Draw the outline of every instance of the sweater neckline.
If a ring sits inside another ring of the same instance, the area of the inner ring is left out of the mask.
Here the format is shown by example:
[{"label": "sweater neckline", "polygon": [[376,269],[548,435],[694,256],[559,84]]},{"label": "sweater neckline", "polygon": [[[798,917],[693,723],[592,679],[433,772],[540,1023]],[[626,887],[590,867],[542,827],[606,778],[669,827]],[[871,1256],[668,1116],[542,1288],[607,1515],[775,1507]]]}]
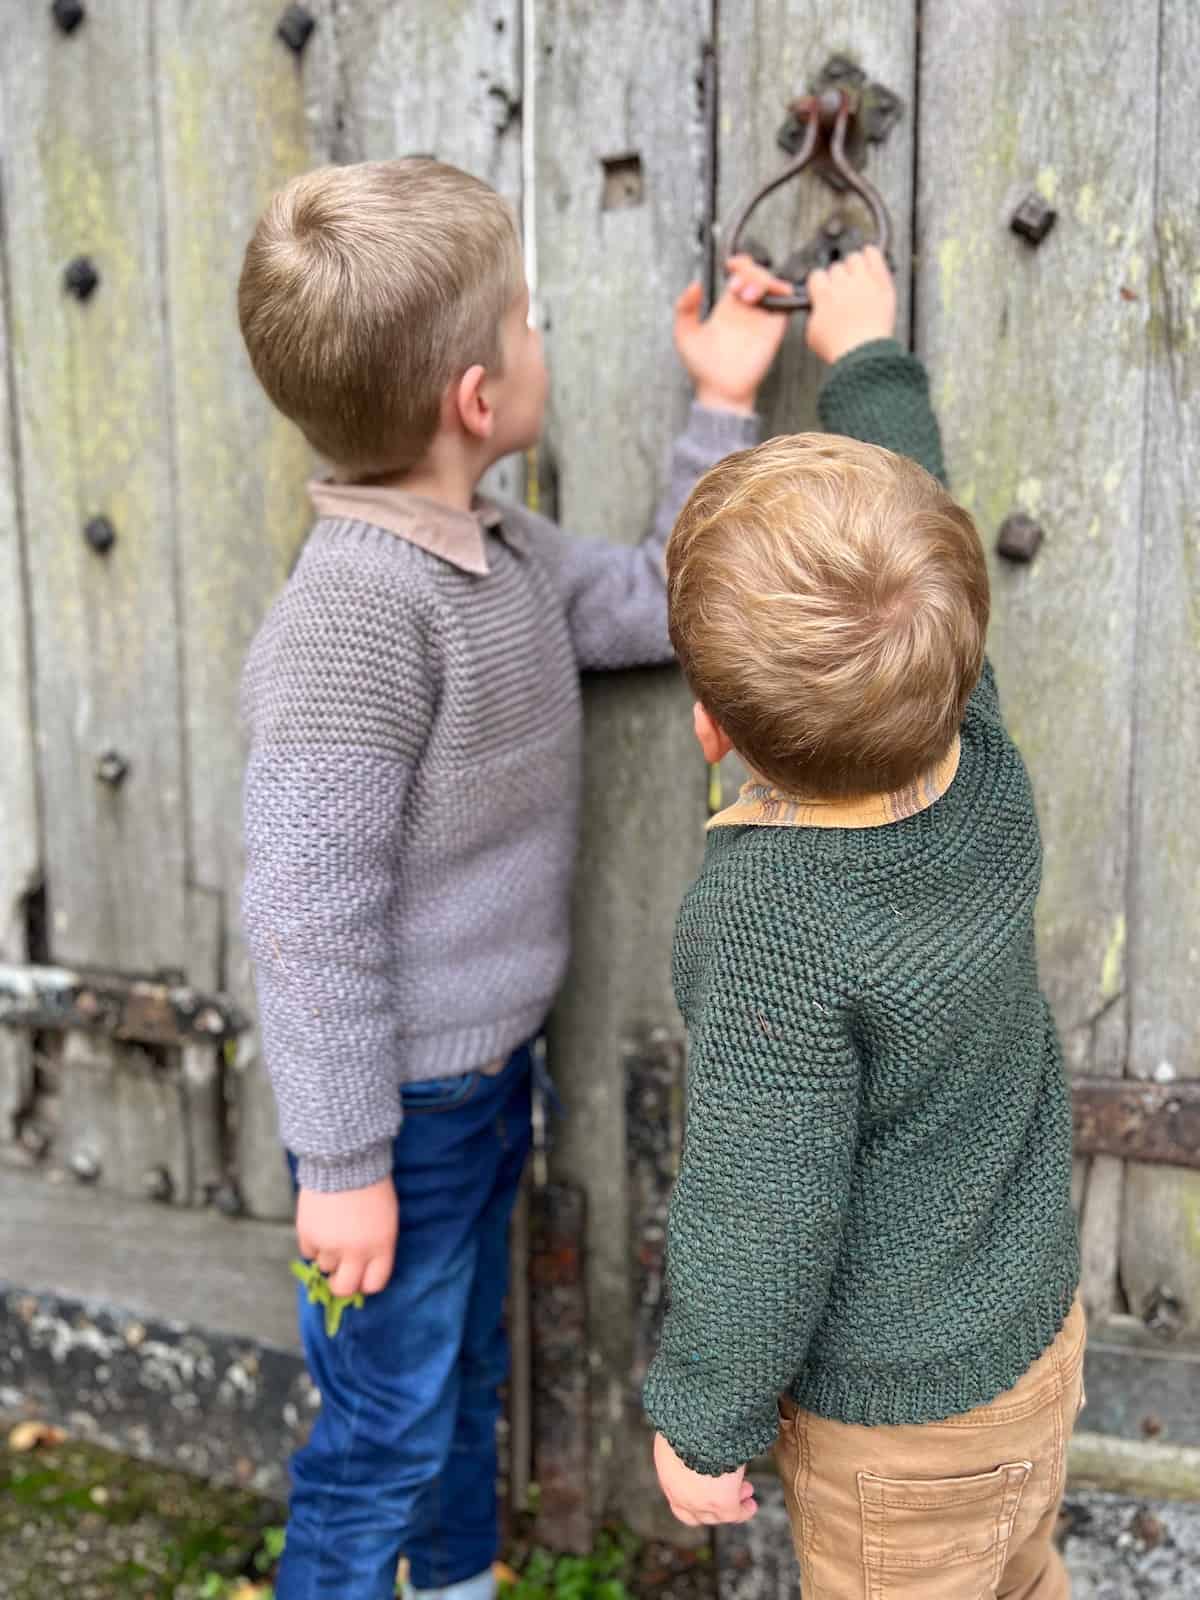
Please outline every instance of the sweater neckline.
[{"label": "sweater neckline", "polygon": [[730,826],[787,827],[838,829],[874,829],[901,822],[929,809],[948,792],[958,773],[961,756],[961,736],[956,736],[946,755],[927,772],[898,790],[844,799],[833,799],[789,794],[754,775],[743,785],[736,800],[708,821],[708,829]]}]

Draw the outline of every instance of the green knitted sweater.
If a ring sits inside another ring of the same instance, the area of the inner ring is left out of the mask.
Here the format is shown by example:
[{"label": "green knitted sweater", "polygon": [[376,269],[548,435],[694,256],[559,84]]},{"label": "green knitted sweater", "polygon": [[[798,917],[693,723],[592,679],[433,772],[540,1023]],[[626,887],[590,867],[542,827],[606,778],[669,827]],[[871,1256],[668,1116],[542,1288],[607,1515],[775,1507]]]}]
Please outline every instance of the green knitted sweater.
[{"label": "green knitted sweater", "polygon": [[[1070,1199],[1071,1110],[1056,1028],[1038,982],[1033,918],[1042,861],[1029,776],[1004,726],[989,666],[965,713],[957,776],[930,808],[883,827],[726,826],[710,831],[704,865],[680,909],[674,955],[674,985],[689,1037],[687,1136],[668,1229],[668,1310],[644,1397],[649,1418],[691,1468],[715,1476],[749,1461],[774,1442],[780,1393],[822,1416],[868,1425],[928,1422],[975,1408],[1008,1389],[1053,1340],[1075,1296],[1079,1256]],[[891,340],[857,349],[833,369],[820,400],[823,426],[909,454],[941,477],[941,447],[922,366]]]}]

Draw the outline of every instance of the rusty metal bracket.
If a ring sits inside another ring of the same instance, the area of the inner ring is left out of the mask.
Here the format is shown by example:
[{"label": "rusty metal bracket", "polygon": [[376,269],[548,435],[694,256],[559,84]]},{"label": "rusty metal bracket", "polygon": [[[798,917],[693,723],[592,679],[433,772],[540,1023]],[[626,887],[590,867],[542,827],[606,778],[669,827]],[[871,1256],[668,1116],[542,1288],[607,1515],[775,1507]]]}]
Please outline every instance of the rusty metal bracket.
[{"label": "rusty metal bracket", "polygon": [[201,993],[183,984],[51,967],[0,963],[0,1024],[43,1030],[81,1029],[105,1034],[119,1041],[176,1047],[193,1040],[219,1044],[243,1032],[249,1023],[225,995]]},{"label": "rusty metal bracket", "polygon": [[[847,132],[852,119],[859,111],[860,99],[856,91],[831,87],[819,93],[806,95],[794,101],[788,112],[804,130],[795,159],[754,194],[739,213],[731,231],[728,254],[733,255],[747,247],[743,237],[749,217],[767,197],[810,167],[823,157],[845,185],[865,202],[873,220],[876,244],[886,257],[891,249],[892,223],[882,197],[870,182],[854,168],[847,156]],[[785,312],[810,310],[811,304],[805,283],[794,281],[792,293],[767,295],[761,303],[765,308]],[[756,257],[769,267],[760,250],[754,250]]]},{"label": "rusty metal bracket", "polygon": [[1200,1079],[1163,1084],[1124,1079],[1077,1078],[1071,1082],[1076,1155],[1108,1155],[1126,1159],[1200,1169]]}]

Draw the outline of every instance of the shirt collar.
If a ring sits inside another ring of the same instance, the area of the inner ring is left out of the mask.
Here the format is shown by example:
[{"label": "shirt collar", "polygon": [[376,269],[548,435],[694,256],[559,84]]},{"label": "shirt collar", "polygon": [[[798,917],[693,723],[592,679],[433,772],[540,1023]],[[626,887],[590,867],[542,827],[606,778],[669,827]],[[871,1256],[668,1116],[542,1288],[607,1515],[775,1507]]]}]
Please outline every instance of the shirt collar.
[{"label": "shirt collar", "polygon": [[790,795],[754,776],[742,786],[737,800],[709,820],[708,827],[731,826],[789,826],[827,828],[871,828],[889,825],[928,809],[947,792],[957,773],[961,752],[961,741],[957,735],[949,752],[930,770],[900,790],[839,800]]},{"label": "shirt collar", "polygon": [[486,548],[486,533],[499,528],[503,517],[501,507],[478,495],[470,511],[458,510],[394,486],[378,483],[346,484],[328,480],[312,480],[307,487],[317,518],[346,519],[369,523],[408,541],[463,571],[484,576],[489,570]]}]

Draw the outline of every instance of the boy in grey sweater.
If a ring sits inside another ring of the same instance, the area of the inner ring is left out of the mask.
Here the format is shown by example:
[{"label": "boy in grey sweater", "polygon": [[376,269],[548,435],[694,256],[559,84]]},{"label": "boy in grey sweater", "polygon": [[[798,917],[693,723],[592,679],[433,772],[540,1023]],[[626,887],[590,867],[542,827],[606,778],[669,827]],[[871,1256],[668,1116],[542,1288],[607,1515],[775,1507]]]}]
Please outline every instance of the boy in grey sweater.
[{"label": "boy in grey sweater", "polygon": [[489,1600],[496,1543],[495,1428],[507,1357],[503,1329],[508,1221],[529,1142],[530,1048],[564,973],[580,776],[580,671],[669,661],[662,555],[673,519],[700,474],[757,437],[754,395],[781,341],[785,320],[756,305],[775,281],[741,257],[713,314],[701,323],[698,284],[676,303],[676,342],[697,394],[651,534],[637,547],[574,539],[538,515],[475,493],[490,464],[537,441],[548,387],[511,212],[491,189],[455,169],[422,159],[325,169],[295,180],[268,205],[248,249],[238,294],[242,330],[257,374],[272,401],[335,466],[311,491],[317,520],[295,571],[252,645],[243,700],[251,744],[245,789],[245,928],[255,962],[265,1054],[296,1179],[298,1243],[338,1296],[367,1296],[330,1339],[317,1309],[301,1301],[302,1338],[323,1405],[310,1441],[298,1454],[277,1600],[385,1600],[403,1552],[414,1591]]}]

